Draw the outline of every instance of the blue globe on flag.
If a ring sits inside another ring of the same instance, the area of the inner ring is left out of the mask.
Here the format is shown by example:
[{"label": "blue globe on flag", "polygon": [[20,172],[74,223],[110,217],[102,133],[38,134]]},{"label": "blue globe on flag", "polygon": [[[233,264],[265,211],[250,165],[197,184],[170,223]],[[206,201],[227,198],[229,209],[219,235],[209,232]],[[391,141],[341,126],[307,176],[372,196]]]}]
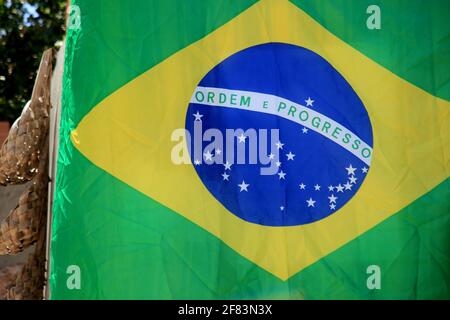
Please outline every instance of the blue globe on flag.
[{"label": "blue globe on flag", "polygon": [[193,95],[186,114],[186,129],[190,134],[189,148],[192,164],[204,185],[215,198],[234,215],[248,222],[268,226],[291,226],[312,223],[335,213],[352,199],[362,184],[369,170],[373,144],[372,127],[365,107],[350,85],[333,66],[317,54],[305,48],[283,43],[267,43],[247,48],[232,55],[213,68],[200,82]]}]

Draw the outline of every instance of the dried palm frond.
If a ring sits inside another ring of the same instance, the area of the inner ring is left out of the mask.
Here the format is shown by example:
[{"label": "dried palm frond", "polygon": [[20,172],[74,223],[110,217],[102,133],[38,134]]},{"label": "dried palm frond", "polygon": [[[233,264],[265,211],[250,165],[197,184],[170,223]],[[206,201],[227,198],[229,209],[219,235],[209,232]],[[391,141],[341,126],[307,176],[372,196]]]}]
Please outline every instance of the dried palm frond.
[{"label": "dried palm frond", "polygon": [[0,270],[0,300],[5,300],[7,297],[8,290],[10,289],[15,282],[17,276],[20,272],[22,270],[23,264],[17,264],[17,265],[5,267],[1,269]]},{"label": "dried palm frond", "polygon": [[30,187],[23,192],[19,199],[19,203],[0,224],[0,255],[13,254],[20,252],[37,241],[42,223],[46,216],[47,204],[48,178],[48,139],[41,153],[41,162],[36,170],[39,174],[34,178]]},{"label": "dried palm frond", "polygon": [[40,64],[31,99],[24,109],[21,116],[13,125],[6,140],[4,142],[0,151],[0,185],[13,184],[19,184],[32,179],[36,174],[36,170],[40,161],[40,153],[48,136],[49,124],[50,96],[50,84],[52,73],[53,58],[54,56],[53,49],[48,49],[44,53]]},{"label": "dried palm frond", "polygon": [[38,300],[43,299],[43,291],[45,283],[45,218],[42,222],[41,227],[39,232],[39,236],[34,253],[30,254],[27,261],[10,285],[6,294],[6,300]]}]

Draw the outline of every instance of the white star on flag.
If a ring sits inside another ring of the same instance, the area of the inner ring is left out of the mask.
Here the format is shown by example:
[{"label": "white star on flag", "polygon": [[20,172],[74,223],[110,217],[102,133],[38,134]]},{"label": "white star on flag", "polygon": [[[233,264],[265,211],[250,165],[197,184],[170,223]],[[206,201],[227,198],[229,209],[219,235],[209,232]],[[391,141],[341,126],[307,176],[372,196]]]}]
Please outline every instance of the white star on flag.
[{"label": "white star on flag", "polygon": [[355,184],[356,184],[356,182],[357,178],[353,176],[352,176],[349,178],[350,182],[350,183]]},{"label": "white star on flag", "polygon": [[343,192],[344,188],[341,184],[337,185],[336,188],[337,192]]},{"label": "white star on flag", "polygon": [[216,155],[220,155],[222,151],[220,150],[222,149],[216,149],[216,152],[215,150]]},{"label": "white star on flag", "polygon": [[302,129],[302,133],[304,134],[308,132],[308,129],[304,127]]},{"label": "white star on flag", "polygon": [[366,167],[364,167],[361,169],[363,173],[367,173],[368,172],[368,168]]},{"label": "white star on flag", "polygon": [[351,163],[349,166],[350,167],[344,168],[347,170],[347,174],[350,175],[354,175],[355,173],[356,168],[352,167]]},{"label": "white star on flag", "polygon": [[239,143],[244,142],[245,142],[246,137],[242,132],[238,137]]},{"label": "white star on flag", "polygon": [[314,186],[315,190],[316,191],[320,191],[321,186],[317,184]]},{"label": "white star on flag", "polygon": [[244,191],[248,192],[247,187],[249,187],[249,184],[246,184],[244,180],[243,180],[241,184],[238,184],[238,185],[240,188],[240,192]]},{"label": "white star on flag", "polygon": [[334,191],[334,187],[331,185],[329,186],[328,187],[329,192],[330,191]]},{"label": "white star on flag", "polygon": [[295,154],[294,154],[290,151],[287,155],[286,153],[287,159],[288,160],[294,160]]},{"label": "white star on flag", "polygon": [[333,193],[332,195],[328,197],[330,203],[336,203],[336,201],[338,198],[339,197],[335,197]]},{"label": "white star on flag", "polygon": [[279,149],[283,149],[284,144],[279,141],[276,143],[276,147]]},{"label": "white star on flag", "polygon": [[283,211],[284,210],[284,206],[280,206],[280,210]]},{"label": "white star on flag", "polygon": [[314,205],[316,201],[314,200],[310,197],[308,200],[306,200],[308,207],[314,207]]},{"label": "white star on flag", "polygon": [[305,100],[306,104],[306,106],[313,106],[314,100],[312,100],[309,96],[307,100]]},{"label": "white star on flag", "polygon": [[195,121],[201,121],[201,118],[204,116],[198,112],[200,111],[198,111],[194,114],[193,115],[195,118],[194,122]]},{"label": "white star on flag", "polygon": [[227,160],[225,164],[224,163],[225,170],[231,170],[231,165]]},{"label": "white star on flag", "polygon": [[279,175],[279,179],[285,179],[286,173],[285,174],[282,170],[277,174]]},{"label": "white star on flag", "polygon": [[212,155],[210,151],[209,150],[205,153],[204,154],[205,160],[208,161],[212,161]]},{"label": "white star on flag", "polygon": [[222,174],[223,180],[229,181],[229,176],[231,175],[229,175],[225,172]]},{"label": "white star on flag", "polygon": [[330,204],[330,208],[331,210],[335,210],[336,206],[335,204]]},{"label": "white star on flag", "polygon": [[269,159],[274,159],[274,155],[272,152],[269,156]]},{"label": "white star on flag", "polygon": [[281,166],[281,162],[279,161],[277,161],[276,164],[277,167],[280,167]]},{"label": "white star on flag", "polygon": [[303,183],[302,182],[299,186],[301,190],[305,190],[306,185]]},{"label": "white star on flag", "polygon": [[351,189],[353,185],[351,184],[347,181],[347,182],[348,183],[344,184],[345,190],[351,190]]},{"label": "white star on flag", "polygon": [[195,166],[196,165],[200,165],[201,163],[201,161],[197,159],[195,160],[194,161]]}]

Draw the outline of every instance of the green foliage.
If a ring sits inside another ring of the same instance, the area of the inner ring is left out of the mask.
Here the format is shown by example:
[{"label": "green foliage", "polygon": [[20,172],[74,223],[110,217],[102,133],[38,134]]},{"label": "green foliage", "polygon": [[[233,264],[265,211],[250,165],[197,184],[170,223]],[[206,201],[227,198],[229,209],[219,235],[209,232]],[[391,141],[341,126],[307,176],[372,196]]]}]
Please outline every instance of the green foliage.
[{"label": "green foliage", "polygon": [[64,33],[65,14],[66,0],[0,0],[0,121],[5,120],[12,122],[17,118],[26,102],[30,99],[38,66],[42,54],[45,49],[55,46],[56,42],[63,39]]}]

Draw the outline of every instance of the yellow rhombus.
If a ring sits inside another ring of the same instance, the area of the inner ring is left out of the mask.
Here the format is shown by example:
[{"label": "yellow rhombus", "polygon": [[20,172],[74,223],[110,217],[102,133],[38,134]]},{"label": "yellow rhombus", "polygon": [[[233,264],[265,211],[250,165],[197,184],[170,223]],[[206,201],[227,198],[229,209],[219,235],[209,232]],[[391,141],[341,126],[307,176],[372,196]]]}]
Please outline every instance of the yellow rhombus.
[{"label": "yellow rhombus", "polygon": [[[449,103],[431,95],[397,76],[368,58],[330,33],[301,10],[287,1],[268,0],[257,3],[220,28],[168,58],[122,87],[98,104],[80,123],[72,133],[72,140],[77,149],[95,164],[117,178],[212,233],[240,254],[281,279],[285,280],[397,212],[447,178],[450,170],[449,157],[450,134]],[[207,72],[229,56],[248,47],[269,42],[279,42],[297,45],[316,52],[334,66],[351,85],[365,105],[372,123],[374,142],[371,169],[359,191],[350,202],[333,215],[311,224],[286,227],[269,227],[246,222],[230,212],[208,192],[191,165],[174,165],[171,160],[171,132],[177,128],[184,128],[185,115],[191,96],[197,85]]]}]

